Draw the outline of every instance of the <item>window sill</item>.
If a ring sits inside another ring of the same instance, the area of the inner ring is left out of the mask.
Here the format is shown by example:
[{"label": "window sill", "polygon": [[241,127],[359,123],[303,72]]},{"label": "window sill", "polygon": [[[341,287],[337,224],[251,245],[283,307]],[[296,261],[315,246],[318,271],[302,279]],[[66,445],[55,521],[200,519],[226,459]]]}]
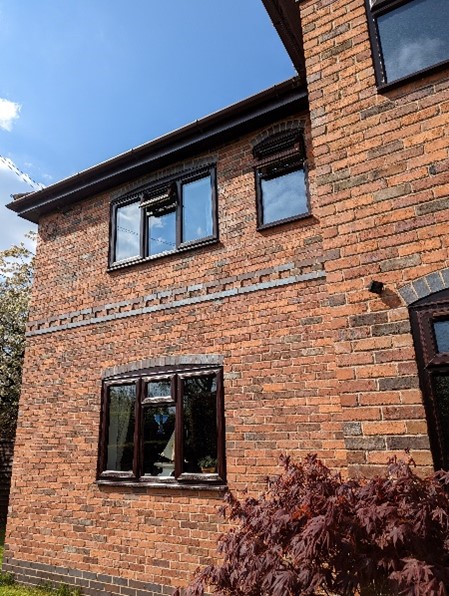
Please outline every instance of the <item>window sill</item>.
[{"label": "window sill", "polygon": [[268,229],[286,224],[293,222],[305,220],[314,218],[310,212],[301,214],[280,220],[278,220],[264,224],[259,224],[257,227],[257,231],[263,231]]},{"label": "window sill", "polygon": [[377,88],[379,92],[386,92],[419,80],[422,80],[426,77],[437,73],[445,70],[449,68],[449,60],[445,61],[437,64],[422,70],[416,72],[396,80],[390,82],[382,83],[377,84]]},{"label": "window sill", "polygon": [[153,261],[167,257],[187,252],[196,249],[197,249],[219,243],[219,238],[211,238],[205,239],[199,242],[190,243],[180,247],[176,250],[172,250],[141,258],[135,258],[115,263],[110,264],[106,271],[110,273],[115,271]]},{"label": "window sill", "polygon": [[100,479],[95,482],[95,484],[100,487],[116,487],[145,489],[156,490],[183,490],[199,492],[200,491],[206,491],[218,493],[224,493],[228,490],[227,485],[223,484],[209,483],[203,483],[199,484],[175,482],[176,481],[156,482],[147,482],[111,480]]}]

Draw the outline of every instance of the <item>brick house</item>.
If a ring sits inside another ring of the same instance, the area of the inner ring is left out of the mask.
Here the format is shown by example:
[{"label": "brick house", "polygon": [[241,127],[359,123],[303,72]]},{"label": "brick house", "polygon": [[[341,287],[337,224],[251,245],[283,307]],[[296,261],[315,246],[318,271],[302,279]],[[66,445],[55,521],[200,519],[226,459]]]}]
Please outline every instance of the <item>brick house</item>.
[{"label": "brick house", "polygon": [[66,180],[12,202],[10,208],[40,227],[16,447],[4,566],[27,583],[50,579],[81,585],[87,594],[168,594],[214,554],[221,523],[216,512],[224,490],[261,489],[265,475],[275,471],[279,452],[286,451],[298,458],[315,451],[331,465],[354,471],[372,471],[408,447],[423,473],[449,465],[448,395],[449,256],[446,230],[449,217],[449,52],[445,35],[449,21],[447,0],[262,0],[298,71],[297,77]]}]

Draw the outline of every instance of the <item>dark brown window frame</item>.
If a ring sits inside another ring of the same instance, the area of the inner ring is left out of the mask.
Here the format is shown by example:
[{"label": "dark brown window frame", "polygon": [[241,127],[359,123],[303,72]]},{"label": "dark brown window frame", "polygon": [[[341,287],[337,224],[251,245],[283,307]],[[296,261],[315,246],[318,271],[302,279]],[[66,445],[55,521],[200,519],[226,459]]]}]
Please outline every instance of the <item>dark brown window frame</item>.
[{"label": "dark brown window frame", "polygon": [[[161,179],[154,183],[143,186],[111,202],[110,209],[109,246],[108,269],[112,270],[160,258],[218,242],[218,203],[216,177],[216,167],[214,163],[200,168]],[[140,220],[140,255],[120,260],[115,260],[117,233],[117,212],[119,208],[134,203],[144,204],[158,195],[168,195],[174,192],[177,198],[176,215],[176,245],[174,249],[151,255],[147,254],[147,207],[141,207]],[[209,176],[211,179],[212,225],[212,234],[206,237],[189,241],[182,241],[182,189],[184,185]]]},{"label": "dark brown window frame", "polygon": [[[256,195],[257,230],[260,231],[291,222],[307,219],[311,217],[307,164],[305,152],[305,147],[302,128],[294,130],[276,134],[255,146],[253,150],[254,156],[260,159],[254,168]],[[262,180],[274,179],[297,170],[302,170],[304,174],[305,190],[307,211],[293,216],[265,223],[263,221],[264,216]],[[275,172],[269,174],[268,169],[282,168],[279,173]]]},{"label": "dark brown window frame", "polygon": [[431,450],[435,469],[444,469],[449,470],[449,453],[444,448],[444,441],[436,399],[433,380],[434,376],[443,373],[449,373],[449,352],[439,353],[433,324],[440,320],[449,318],[449,290],[444,290],[420,300],[409,307],[411,326],[413,336],[421,390],[423,394]]},{"label": "dark brown window frame", "polygon": [[[101,482],[141,484],[142,486],[187,485],[222,485],[226,484],[225,425],[223,377],[223,368],[215,366],[202,366],[184,365],[177,367],[163,367],[155,369],[146,369],[108,378],[103,381],[97,476],[97,481]],[[183,379],[190,378],[196,376],[215,376],[217,385],[216,409],[217,421],[217,469],[215,473],[194,473],[182,471],[183,463]],[[175,477],[162,477],[143,475],[142,446],[143,437],[142,420],[143,404],[149,399],[145,397],[145,385],[150,381],[165,379],[171,379],[171,401],[176,406],[175,425]],[[135,424],[133,460],[133,468],[132,472],[105,470],[106,466],[108,439],[108,388],[125,384],[136,384]]]},{"label": "dark brown window frame", "polygon": [[374,67],[377,87],[379,91],[386,91],[421,78],[426,75],[429,75],[449,67],[449,60],[443,61],[390,82],[386,80],[386,75],[377,22],[378,17],[412,1],[413,0],[375,0],[372,4],[370,0],[365,0],[365,4],[368,23],[369,35]]}]

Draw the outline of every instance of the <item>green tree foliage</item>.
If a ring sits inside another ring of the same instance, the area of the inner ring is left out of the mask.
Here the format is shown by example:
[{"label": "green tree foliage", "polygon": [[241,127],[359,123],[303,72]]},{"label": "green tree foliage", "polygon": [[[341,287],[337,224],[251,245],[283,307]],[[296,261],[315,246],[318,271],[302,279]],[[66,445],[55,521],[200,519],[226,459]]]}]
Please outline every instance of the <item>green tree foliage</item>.
[{"label": "green tree foliage", "polygon": [[28,316],[28,307],[33,274],[33,255],[22,243],[0,252],[0,438],[13,438],[15,433],[20,392],[25,336],[25,329]]}]

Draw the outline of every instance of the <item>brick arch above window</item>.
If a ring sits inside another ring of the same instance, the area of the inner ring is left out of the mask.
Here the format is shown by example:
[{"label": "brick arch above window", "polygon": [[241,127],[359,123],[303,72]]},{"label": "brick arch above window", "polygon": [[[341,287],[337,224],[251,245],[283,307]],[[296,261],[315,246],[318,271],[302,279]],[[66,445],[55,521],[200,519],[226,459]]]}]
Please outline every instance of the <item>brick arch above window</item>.
[{"label": "brick arch above window", "polygon": [[303,132],[305,127],[305,122],[303,119],[299,120],[295,119],[277,123],[265,129],[256,135],[254,139],[252,139],[251,145],[253,148],[262,142],[271,137],[283,133],[287,133],[291,131],[296,131]]},{"label": "brick arch above window", "polygon": [[224,357],[220,355],[210,354],[194,354],[192,355],[164,356],[136,361],[127,364],[111,367],[104,370],[102,374],[102,379],[108,378],[129,373],[141,371],[141,370],[165,367],[176,367],[188,365],[201,366],[222,366],[224,361]]},{"label": "brick arch above window", "polygon": [[433,272],[417,279],[399,288],[399,293],[407,306],[411,305],[419,300],[442,290],[449,289],[449,268],[434,272]]}]

